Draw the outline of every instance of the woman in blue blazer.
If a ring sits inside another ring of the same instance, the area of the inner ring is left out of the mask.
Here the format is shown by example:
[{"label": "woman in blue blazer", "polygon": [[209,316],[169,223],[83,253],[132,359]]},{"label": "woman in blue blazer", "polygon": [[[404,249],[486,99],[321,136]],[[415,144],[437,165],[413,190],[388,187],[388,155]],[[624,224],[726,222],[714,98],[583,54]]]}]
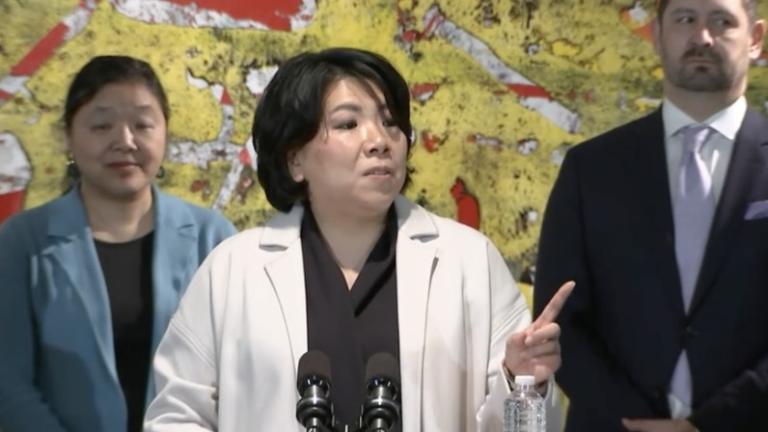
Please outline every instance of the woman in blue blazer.
[{"label": "woman in blue blazer", "polygon": [[141,60],[120,56],[103,56],[93,59],[76,74],[67,96],[64,119],[68,150],[72,157],[67,171],[78,179],[70,191],[60,198],[20,214],[0,226],[0,428],[4,432],[47,432],[140,431],[145,404],[155,394],[149,371],[150,359],[192,274],[213,247],[236,231],[230,222],[217,213],[184,202],[159,191],[151,182],[159,174],[166,145],[168,113],[167,97],[151,66]]}]

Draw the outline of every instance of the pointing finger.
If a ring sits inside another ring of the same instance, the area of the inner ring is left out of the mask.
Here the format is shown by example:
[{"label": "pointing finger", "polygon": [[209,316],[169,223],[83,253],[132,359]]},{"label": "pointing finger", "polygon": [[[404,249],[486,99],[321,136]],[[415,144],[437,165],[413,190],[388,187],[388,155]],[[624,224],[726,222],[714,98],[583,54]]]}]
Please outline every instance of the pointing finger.
[{"label": "pointing finger", "polygon": [[571,281],[568,281],[560,287],[539,316],[533,323],[533,327],[536,328],[549,323],[554,322],[562,309],[568,297],[569,297],[575,286],[575,282]]}]

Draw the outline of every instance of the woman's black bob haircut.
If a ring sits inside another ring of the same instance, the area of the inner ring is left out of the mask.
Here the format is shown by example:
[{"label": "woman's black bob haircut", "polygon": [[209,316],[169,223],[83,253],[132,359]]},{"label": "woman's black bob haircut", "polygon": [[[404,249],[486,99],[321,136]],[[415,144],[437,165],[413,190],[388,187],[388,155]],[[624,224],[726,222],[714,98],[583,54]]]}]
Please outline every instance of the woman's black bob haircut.
[{"label": "woman's black bob haircut", "polygon": [[[296,202],[307,198],[307,181],[295,182],[289,172],[288,163],[289,155],[300,149],[316,136],[323,120],[325,99],[331,85],[341,79],[350,78],[358,81],[373,92],[373,87],[381,91],[393,121],[401,130],[407,139],[409,151],[412,143],[412,126],[410,120],[410,96],[407,83],[390,62],[380,55],[365,50],[350,48],[333,48],[314,53],[303,53],[289,59],[281,66],[262,94],[257,106],[252,129],[253,143],[257,156],[258,179],[271,205],[279,211],[288,212]],[[410,181],[407,174],[404,188]]]},{"label": "woman's black bob haircut", "polygon": [[158,77],[150,65],[145,61],[127,56],[107,55],[94,57],[78,71],[70,85],[66,98],[63,119],[65,130],[70,133],[74,117],[79,109],[93,99],[97,93],[110,84],[134,83],[143,84],[156,98],[162,110],[166,123],[169,119],[170,113],[167,97],[163,87]]}]

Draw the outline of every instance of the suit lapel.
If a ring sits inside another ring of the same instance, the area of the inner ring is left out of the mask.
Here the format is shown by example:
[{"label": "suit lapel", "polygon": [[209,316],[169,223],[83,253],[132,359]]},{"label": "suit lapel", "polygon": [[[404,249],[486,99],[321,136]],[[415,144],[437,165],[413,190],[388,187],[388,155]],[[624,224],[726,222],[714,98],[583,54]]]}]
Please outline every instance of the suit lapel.
[{"label": "suit lapel", "polygon": [[768,193],[765,173],[768,168],[768,147],[765,146],[766,140],[765,134],[768,129],[768,122],[756,113],[748,110],[735,142],[724,185],[710,233],[704,258],[691,305],[691,314],[695,311],[715,282],[719,268],[727,258],[739,231],[743,224],[743,219],[750,196]]},{"label": "suit lapel", "polygon": [[173,315],[183,291],[188,283],[186,276],[190,272],[186,269],[195,269],[198,264],[196,260],[198,237],[197,225],[186,207],[174,199],[153,188],[155,206],[154,211],[154,229],[155,235],[153,249],[153,294],[154,300],[152,346],[153,352],[165,332],[168,322],[168,318]]},{"label": "suit lapel", "polygon": [[647,218],[647,223],[638,224],[638,228],[647,227],[642,234],[645,244],[650,245],[649,255],[655,264],[654,268],[659,280],[658,286],[667,299],[667,303],[675,314],[683,314],[684,308],[682,300],[680,282],[674,248],[674,227],[665,148],[665,132],[660,109],[635,123],[634,131],[636,136],[634,140],[635,150],[632,157],[627,160],[626,169],[636,174],[630,176],[635,182],[633,189],[634,196],[640,204],[640,214]]},{"label": "suit lapel", "polygon": [[[84,308],[88,323],[99,348],[99,354],[107,368],[114,382],[118,383],[114,354],[110,308],[106,285],[79,192],[76,187],[55,203],[50,214],[56,215],[50,218],[48,229],[48,236],[55,239],[43,253],[43,257],[59,267],[67,277],[69,281],[58,281],[70,285],[73,292],[77,294]],[[66,288],[62,286],[51,287],[59,293],[66,293]],[[76,323],[61,323],[65,325],[75,327]]]},{"label": "suit lapel", "polygon": [[431,281],[437,258],[437,251],[428,240],[436,238],[439,234],[429,215],[422,209],[414,205],[402,197],[398,197],[395,203],[398,215],[399,229],[397,241],[397,258],[396,272],[397,280],[401,386],[406,389],[403,393],[403,430],[417,431],[421,429],[420,425],[423,389],[423,357],[428,305]]},{"label": "suit lapel", "polygon": [[307,335],[306,298],[300,230],[303,209],[301,205],[296,204],[289,214],[280,213],[271,220],[264,229],[259,246],[264,249],[275,249],[285,251],[277,255],[276,259],[265,266],[265,270],[281,306],[281,310],[288,331],[291,350],[294,364],[293,371],[297,370],[300,357],[307,351]]}]

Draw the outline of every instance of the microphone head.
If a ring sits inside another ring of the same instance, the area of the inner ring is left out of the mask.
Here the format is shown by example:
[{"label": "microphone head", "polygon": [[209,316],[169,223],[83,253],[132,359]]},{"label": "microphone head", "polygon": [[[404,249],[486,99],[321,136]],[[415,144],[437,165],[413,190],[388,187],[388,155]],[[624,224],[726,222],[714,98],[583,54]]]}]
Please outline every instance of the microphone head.
[{"label": "microphone head", "polygon": [[361,420],[361,426],[363,430],[380,432],[389,430],[398,422],[400,415],[399,389],[400,385],[398,360],[390,353],[382,352],[369,357],[366,367],[366,397],[362,407]]},{"label": "microphone head", "polygon": [[369,390],[373,387],[379,385],[383,382],[386,382],[388,386],[393,387],[395,391],[395,398],[399,395],[400,379],[399,364],[396,358],[391,354],[387,352],[379,352],[370,357],[366,366],[366,382]]},{"label": "microphone head", "polygon": [[330,378],[331,374],[331,370],[330,361],[326,354],[320,351],[314,350],[307,352],[300,357],[297,373],[297,388],[300,394],[303,394],[306,389],[312,385],[318,385],[326,389],[330,388],[331,382]]},{"label": "microphone head", "polygon": [[330,378],[331,373],[330,362],[327,356],[319,351],[308,351],[300,358],[297,373],[297,387],[300,397],[296,405],[296,419],[309,431],[328,431],[333,421],[333,410],[330,398],[330,389],[331,385]]}]

